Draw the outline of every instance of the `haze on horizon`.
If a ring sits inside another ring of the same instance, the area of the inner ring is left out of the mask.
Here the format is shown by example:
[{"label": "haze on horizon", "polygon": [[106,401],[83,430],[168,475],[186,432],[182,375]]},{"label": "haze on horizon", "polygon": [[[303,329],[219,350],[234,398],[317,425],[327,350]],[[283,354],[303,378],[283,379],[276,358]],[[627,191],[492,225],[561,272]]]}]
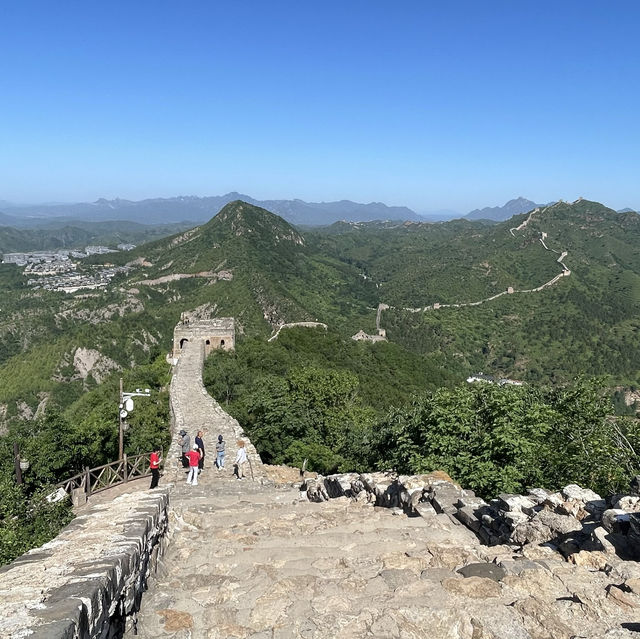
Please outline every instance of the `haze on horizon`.
[{"label": "haze on horizon", "polygon": [[418,212],[451,209],[464,213],[476,207],[500,205],[519,195],[540,202],[584,196],[615,208],[640,207],[637,176],[640,133],[637,115],[640,69],[636,40],[640,4],[627,0],[610,5],[589,1],[518,3],[461,1],[445,8],[414,1],[393,8],[383,2],[327,2],[317,6],[289,1],[265,4],[257,1],[220,5],[200,1],[184,6],[146,2],[95,4],[69,2],[59,5],[28,0],[2,7],[1,79],[4,99],[0,105],[0,199],[21,203],[93,201],[101,197],[133,199],[242,192],[258,199],[349,200],[408,206]]}]

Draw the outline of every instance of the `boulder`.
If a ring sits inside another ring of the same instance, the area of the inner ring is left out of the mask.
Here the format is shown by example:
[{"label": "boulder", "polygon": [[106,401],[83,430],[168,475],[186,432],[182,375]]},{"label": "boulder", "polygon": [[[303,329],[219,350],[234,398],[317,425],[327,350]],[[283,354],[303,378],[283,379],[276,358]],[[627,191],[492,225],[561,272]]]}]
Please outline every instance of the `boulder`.
[{"label": "boulder", "polygon": [[600,551],[591,551],[581,550],[568,556],[568,561],[575,565],[599,571],[605,569],[607,565],[607,559],[606,554]]},{"label": "boulder", "polygon": [[640,496],[628,495],[623,496],[619,496],[616,500],[612,502],[612,508],[622,510],[629,513],[632,512],[640,512]]},{"label": "boulder", "polygon": [[309,478],[305,480],[306,494],[310,502],[321,502],[329,500],[329,496],[325,487],[323,477],[319,476],[318,478]]},{"label": "boulder", "polygon": [[562,515],[546,510],[542,510],[534,516],[543,524],[549,527],[553,534],[558,535],[562,535],[582,530],[582,524],[574,517],[567,515]]},{"label": "boulder", "polygon": [[630,529],[630,514],[623,509],[617,509],[609,509],[604,512],[602,516],[602,526],[610,533],[616,533],[627,534]]},{"label": "boulder", "polygon": [[497,498],[500,510],[511,512],[522,512],[529,513],[533,512],[533,508],[538,504],[536,502],[525,496],[514,494],[501,493]]},{"label": "boulder", "polygon": [[580,531],[582,527],[581,523],[574,517],[566,515],[561,515],[545,509],[537,513],[528,521],[519,524],[515,527],[511,537],[513,542],[521,545],[533,543],[540,544],[553,540],[560,536],[566,535],[572,532]]},{"label": "boulder", "polygon": [[533,488],[528,491],[527,497],[533,501],[537,504],[541,504],[544,503],[551,493],[545,489],[539,488]]},{"label": "boulder", "polygon": [[561,492],[562,496],[566,499],[570,499],[586,503],[589,501],[598,501],[602,500],[601,496],[589,489],[584,489],[575,484],[571,484],[564,487]]}]

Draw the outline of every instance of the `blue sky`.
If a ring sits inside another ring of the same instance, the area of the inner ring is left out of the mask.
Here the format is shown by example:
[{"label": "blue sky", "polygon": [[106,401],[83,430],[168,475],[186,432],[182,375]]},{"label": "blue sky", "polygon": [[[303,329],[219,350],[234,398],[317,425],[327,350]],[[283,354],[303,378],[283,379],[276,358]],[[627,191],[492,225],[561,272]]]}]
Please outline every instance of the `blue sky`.
[{"label": "blue sky", "polygon": [[137,199],[178,195],[215,195],[235,190],[260,198],[379,201],[423,211],[448,208],[463,212],[521,195],[539,202],[583,196],[615,207],[639,207],[640,92],[639,3],[635,1],[487,1],[441,2],[335,1],[133,2],[41,2],[0,0],[0,199],[20,202],[91,201],[100,197]]}]

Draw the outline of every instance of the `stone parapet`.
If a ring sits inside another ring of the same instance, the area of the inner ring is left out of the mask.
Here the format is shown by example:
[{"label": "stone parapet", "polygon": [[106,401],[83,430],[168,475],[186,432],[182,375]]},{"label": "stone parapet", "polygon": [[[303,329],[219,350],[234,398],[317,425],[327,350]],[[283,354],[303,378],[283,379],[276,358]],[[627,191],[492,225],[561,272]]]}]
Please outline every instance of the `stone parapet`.
[{"label": "stone parapet", "polygon": [[73,521],[52,541],[21,556],[11,564],[0,568],[0,637],[40,639],[83,639],[121,636],[126,627],[134,624],[141,597],[149,574],[155,571],[157,559],[163,550],[168,518],[168,491],[161,490],[128,493],[116,498],[112,502],[94,506]]}]

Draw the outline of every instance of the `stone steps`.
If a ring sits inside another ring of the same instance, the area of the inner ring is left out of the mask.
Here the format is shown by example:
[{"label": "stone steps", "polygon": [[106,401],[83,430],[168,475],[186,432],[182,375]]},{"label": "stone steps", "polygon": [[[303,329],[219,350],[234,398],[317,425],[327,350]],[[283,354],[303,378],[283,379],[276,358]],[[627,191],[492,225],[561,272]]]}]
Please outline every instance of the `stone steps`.
[{"label": "stone steps", "polygon": [[[456,525],[445,515],[413,517],[342,498],[322,503],[305,502],[298,490],[242,482],[212,473],[203,473],[198,487],[176,484],[171,490],[170,541],[158,573],[144,597],[138,619],[138,637],[208,639],[230,637],[253,639],[304,637],[309,639],[377,637],[382,638],[551,639],[575,637],[603,638],[607,630],[617,629],[610,639],[638,636],[621,625],[633,622],[637,595],[611,586],[621,578],[569,564],[540,550],[541,559],[518,564],[510,547],[483,547],[466,527]],[[499,582],[487,577],[487,564],[495,560],[505,566]],[[470,563],[470,576],[465,578],[455,570]]]}]

